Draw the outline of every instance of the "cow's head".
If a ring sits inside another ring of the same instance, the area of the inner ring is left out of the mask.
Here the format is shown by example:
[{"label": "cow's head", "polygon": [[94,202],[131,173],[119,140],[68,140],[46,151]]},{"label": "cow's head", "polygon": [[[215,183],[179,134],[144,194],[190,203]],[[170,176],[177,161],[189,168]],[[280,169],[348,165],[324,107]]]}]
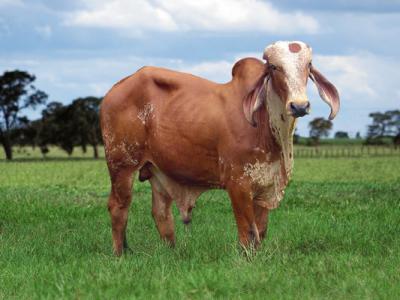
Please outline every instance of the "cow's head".
[{"label": "cow's head", "polygon": [[258,83],[258,91],[255,90],[253,104],[252,109],[246,116],[254,126],[253,113],[261,108],[266,95],[273,89],[273,92],[278,95],[280,100],[285,107],[287,114],[296,118],[301,117],[309,113],[310,105],[306,92],[307,83],[309,78],[316,84],[320,96],[331,108],[329,119],[333,119],[336,115],[339,109],[340,102],[338,93],[334,85],[329,82],[321,73],[316,70],[312,64],[312,49],[307,44],[297,41],[290,42],[284,41],[279,41],[269,46],[265,49],[263,58],[266,60],[265,71]]}]

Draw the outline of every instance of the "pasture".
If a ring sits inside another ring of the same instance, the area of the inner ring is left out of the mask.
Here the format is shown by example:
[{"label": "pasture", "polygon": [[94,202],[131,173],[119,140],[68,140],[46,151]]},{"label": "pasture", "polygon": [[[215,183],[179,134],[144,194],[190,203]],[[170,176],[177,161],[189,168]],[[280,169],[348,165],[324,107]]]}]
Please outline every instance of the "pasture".
[{"label": "pasture", "polygon": [[130,211],[127,235],[133,253],[117,258],[112,255],[110,222],[106,206],[109,189],[109,180],[104,161],[87,158],[71,160],[34,160],[10,162],[0,161],[0,298],[32,299],[43,298],[68,298],[121,299],[134,298],[173,299],[180,298],[287,299],[294,298],[355,299],[398,298],[400,291],[400,160],[397,156],[385,157],[335,158],[296,158],[294,175],[279,208],[271,212],[268,234],[259,251],[250,259],[241,254],[237,245],[236,226],[227,195],[221,191],[213,191],[203,194],[197,204],[191,227],[185,229],[174,207],[177,241],[176,249],[170,249],[160,241],[151,216],[151,196],[149,184],[136,181],[133,203]]}]

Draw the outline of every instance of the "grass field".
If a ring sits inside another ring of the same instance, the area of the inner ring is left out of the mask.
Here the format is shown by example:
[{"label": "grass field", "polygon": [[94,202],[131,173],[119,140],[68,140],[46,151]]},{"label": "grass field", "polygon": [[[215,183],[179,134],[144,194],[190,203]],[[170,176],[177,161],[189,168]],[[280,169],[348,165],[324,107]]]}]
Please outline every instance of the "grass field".
[{"label": "grass field", "polygon": [[112,255],[110,224],[106,207],[109,185],[105,162],[88,159],[0,163],[0,299],[70,298],[119,299],[134,298],[173,299],[180,298],[199,299],[203,298],[284,299],[322,298],[327,299],[397,299],[400,294],[400,159],[395,157],[315,159],[295,159],[295,173],[281,206],[271,213],[268,237],[257,254],[249,260],[241,254],[237,247],[236,228],[227,195],[221,191],[212,191],[203,195],[197,204],[191,228],[187,231],[175,212],[177,243],[176,249],[170,249],[160,242],[151,216],[149,184],[135,182],[135,191],[128,228],[128,238],[133,254],[117,258]]}]

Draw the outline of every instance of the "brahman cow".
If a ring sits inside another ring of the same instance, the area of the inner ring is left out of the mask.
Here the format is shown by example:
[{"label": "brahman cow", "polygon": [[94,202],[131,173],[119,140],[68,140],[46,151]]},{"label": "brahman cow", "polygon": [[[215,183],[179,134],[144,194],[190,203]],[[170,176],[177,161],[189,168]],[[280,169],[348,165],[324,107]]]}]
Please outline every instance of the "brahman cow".
[{"label": "brahman cow", "polygon": [[265,236],[269,211],[277,207],[291,175],[293,166],[293,143],[292,138],[297,118],[309,113],[310,105],[306,93],[308,77],[315,83],[322,99],[331,106],[330,120],[334,118],[339,109],[339,97],[336,88],[311,64],[312,50],[305,42],[290,42],[277,42],[265,48],[264,57],[266,63],[254,58],[244,58],[235,63],[232,70],[232,80],[224,84],[219,84],[188,74],[155,67],[143,67],[135,73],[115,84],[105,97],[101,106],[101,127],[112,187],[108,207],[111,216],[114,253],[119,256],[127,246],[125,231],[132,194],[133,174],[138,170],[140,181],[149,180],[152,188],[152,214],[161,238],[175,245],[174,223],[171,206],[174,199],[185,224],[190,222],[192,210],[199,195],[209,189],[225,189],[229,193],[237,225],[240,244],[245,247],[258,245]]}]

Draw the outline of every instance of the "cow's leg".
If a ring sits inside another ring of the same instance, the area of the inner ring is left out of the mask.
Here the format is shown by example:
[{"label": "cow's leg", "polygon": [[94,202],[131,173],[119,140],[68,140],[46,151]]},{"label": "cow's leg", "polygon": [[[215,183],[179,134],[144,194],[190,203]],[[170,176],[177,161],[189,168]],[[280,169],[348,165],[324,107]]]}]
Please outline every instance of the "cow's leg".
[{"label": "cow's leg", "polygon": [[268,221],[268,217],[269,211],[267,207],[265,206],[265,202],[258,201],[254,201],[254,209],[255,219],[259,234],[260,238],[260,241],[264,239],[267,233]]},{"label": "cow's leg", "polygon": [[238,229],[239,241],[244,248],[256,247],[260,244],[260,239],[253,208],[253,202],[251,190],[247,189],[243,186],[239,184],[233,184],[228,187],[228,192],[231,199],[233,209]]},{"label": "cow's leg", "polygon": [[109,197],[108,208],[111,217],[112,229],[112,233],[114,253],[118,256],[121,255],[123,250],[129,250],[126,238],[126,230],[129,205],[130,207],[132,193],[133,171],[131,167],[127,167],[115,172],[111,175],[112,185],[112,189]]},{"label": "cow's leg", "polygon": [[169,245],[174,246],[175,244],[174,221],[172,210],[172,199],[155,176],[150,179],[152,190],[152,215],[159,233],[162,240],[166,241]]}]

